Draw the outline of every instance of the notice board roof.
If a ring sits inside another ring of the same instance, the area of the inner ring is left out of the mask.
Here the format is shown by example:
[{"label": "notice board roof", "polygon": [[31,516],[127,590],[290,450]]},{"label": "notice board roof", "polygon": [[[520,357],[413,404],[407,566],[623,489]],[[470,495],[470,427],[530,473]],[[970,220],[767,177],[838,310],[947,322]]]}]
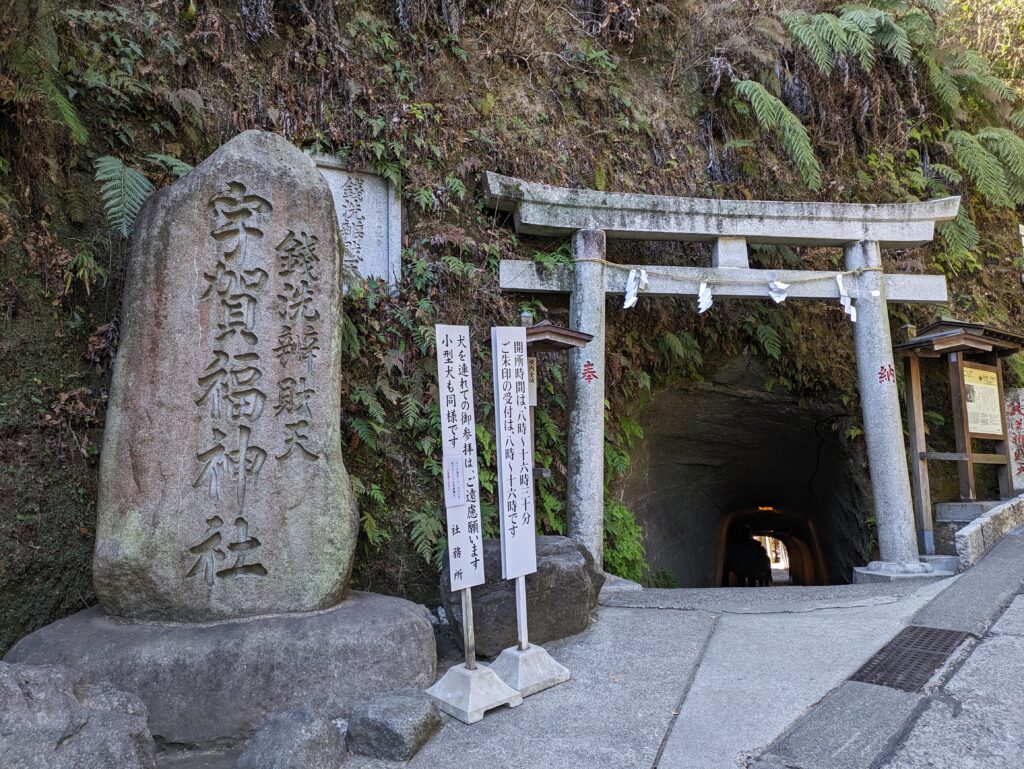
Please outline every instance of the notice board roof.
[{"label": "notice board roof", "polygon": [[994,352],[1003,357],[1016,353],[1024,347],[1024,334],[1009,331],[985,324],[949,318],[941,318],[917,330],[916,335],[895,345],[894,349],[899,353],[906,355],[910,354],[926,357],[932,357],[957,352],[975,353]]},{"label": "notice board roof", "polygon": [[592,339],[592,335],[558,326],[549,321],[545,320],[526,328],[527,345],[531,353],[561,351],[576,347],[583,347]]}]

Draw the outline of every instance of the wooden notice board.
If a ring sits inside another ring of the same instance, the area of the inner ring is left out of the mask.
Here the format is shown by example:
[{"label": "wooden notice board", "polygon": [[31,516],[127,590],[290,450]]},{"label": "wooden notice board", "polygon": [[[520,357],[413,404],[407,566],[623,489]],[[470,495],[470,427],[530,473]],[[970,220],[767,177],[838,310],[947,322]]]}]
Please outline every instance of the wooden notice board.
[{"label": "wooden notice board", "polygon": [[1005,439],[1006,432],[1000,372],[998,367],[969,362],[965,362],[961,367],[962,386],[961,393],[964,400],[963,411],[966,416],[967,430],[971,438],[1001,441]]}]

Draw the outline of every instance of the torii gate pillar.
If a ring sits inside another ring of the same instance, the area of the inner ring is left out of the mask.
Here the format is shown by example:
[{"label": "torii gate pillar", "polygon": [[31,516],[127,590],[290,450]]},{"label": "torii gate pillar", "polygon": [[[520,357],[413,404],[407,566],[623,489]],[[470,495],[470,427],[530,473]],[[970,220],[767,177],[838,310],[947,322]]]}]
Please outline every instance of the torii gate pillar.
[{"label": "torii gate pillar", "polygon": [[573,286],[570,302],[570,328],[594,336],[587,346],[570,350],[570,410],[568,452],[568,465],[571,469],[568,476],[567,516],[569,537],[587,547],[599,569],[603,564],[604,520],[605,330],[605,285],[604,266],[606,238],[603,230],[579,230],[572,235],[572,253],[574,261]]},{"label": "torii gate pillar", "polygon": [[843,248],[846,270],[862,270],[859,295],[856,301],[857,319],[853,330],[858,380],[881,560],[855,572],[854,579],[858,582],[873,573],[888,574],[928,573],[932,568],[919,560],[911,492],[908,475],[898,392],[895,383],[895,372],[888,313],[886,289],[879,246],[876,241],[859,241]]}]

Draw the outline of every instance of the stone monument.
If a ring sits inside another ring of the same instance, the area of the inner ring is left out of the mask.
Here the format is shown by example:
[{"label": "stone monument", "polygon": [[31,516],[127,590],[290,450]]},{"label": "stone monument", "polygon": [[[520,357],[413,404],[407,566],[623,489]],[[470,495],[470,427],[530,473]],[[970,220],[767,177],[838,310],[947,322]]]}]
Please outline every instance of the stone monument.
[{"label": "stone monument", "polygon": [[339,445],[341,254],[331,197],[313,164],[282,138],[252,131],[228,143],[181,181],[155,194],[139,216],[124,294],[123,332],[112,382],[101,461],[94,574],[97,593],[109,613],[127,617],[181,620],[210,620],[288,611],[310,611],[335,605],[344,597],[359,525]]},{"label": "stone monument", "polygon": [[123,332],[112,383],[101,462],[94,581],[101,605],[61,620],[22,639],[7,656],[7,661],[67,665],[89,681],[109,681],[145,701],[153,736],[169,743],[202,746],[230,744],[260,726],[266,715],[300,703],[329,718],[345,716],[357,703],[395,688],[424,688],[434,681],[436,654],[431,624],[424,609],[404,600],[364,593],[347,594],[359,520],[340,450],[340,421],[342,248],[330,190],[311,159],[278,135],[250,130],[232,139],[186,176],[151,197],[138,218],[124,295]]},{"label": "stone monument", "polygon": [[328,155],[314,155],[314,160],[318,169],[327,181],[335,206],[341,239],[345,248],[344,261],[345,281],[350,281],[355,277],[373,280],[382,278],[393,290],[401,277],[401,205],[397,190],[390,181],[379,175],[350,169],[336,157]]}]

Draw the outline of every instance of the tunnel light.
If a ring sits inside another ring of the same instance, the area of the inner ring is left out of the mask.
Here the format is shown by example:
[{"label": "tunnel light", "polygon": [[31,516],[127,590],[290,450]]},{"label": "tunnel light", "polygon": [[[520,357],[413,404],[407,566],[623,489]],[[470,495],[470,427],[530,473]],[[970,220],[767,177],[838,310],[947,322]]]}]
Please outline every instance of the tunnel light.
[{"label": "tunnel light", "polygon": [[760,512],[771,512],[775,511],[775,508],[771,506],[758,506],[757,509]]}]

